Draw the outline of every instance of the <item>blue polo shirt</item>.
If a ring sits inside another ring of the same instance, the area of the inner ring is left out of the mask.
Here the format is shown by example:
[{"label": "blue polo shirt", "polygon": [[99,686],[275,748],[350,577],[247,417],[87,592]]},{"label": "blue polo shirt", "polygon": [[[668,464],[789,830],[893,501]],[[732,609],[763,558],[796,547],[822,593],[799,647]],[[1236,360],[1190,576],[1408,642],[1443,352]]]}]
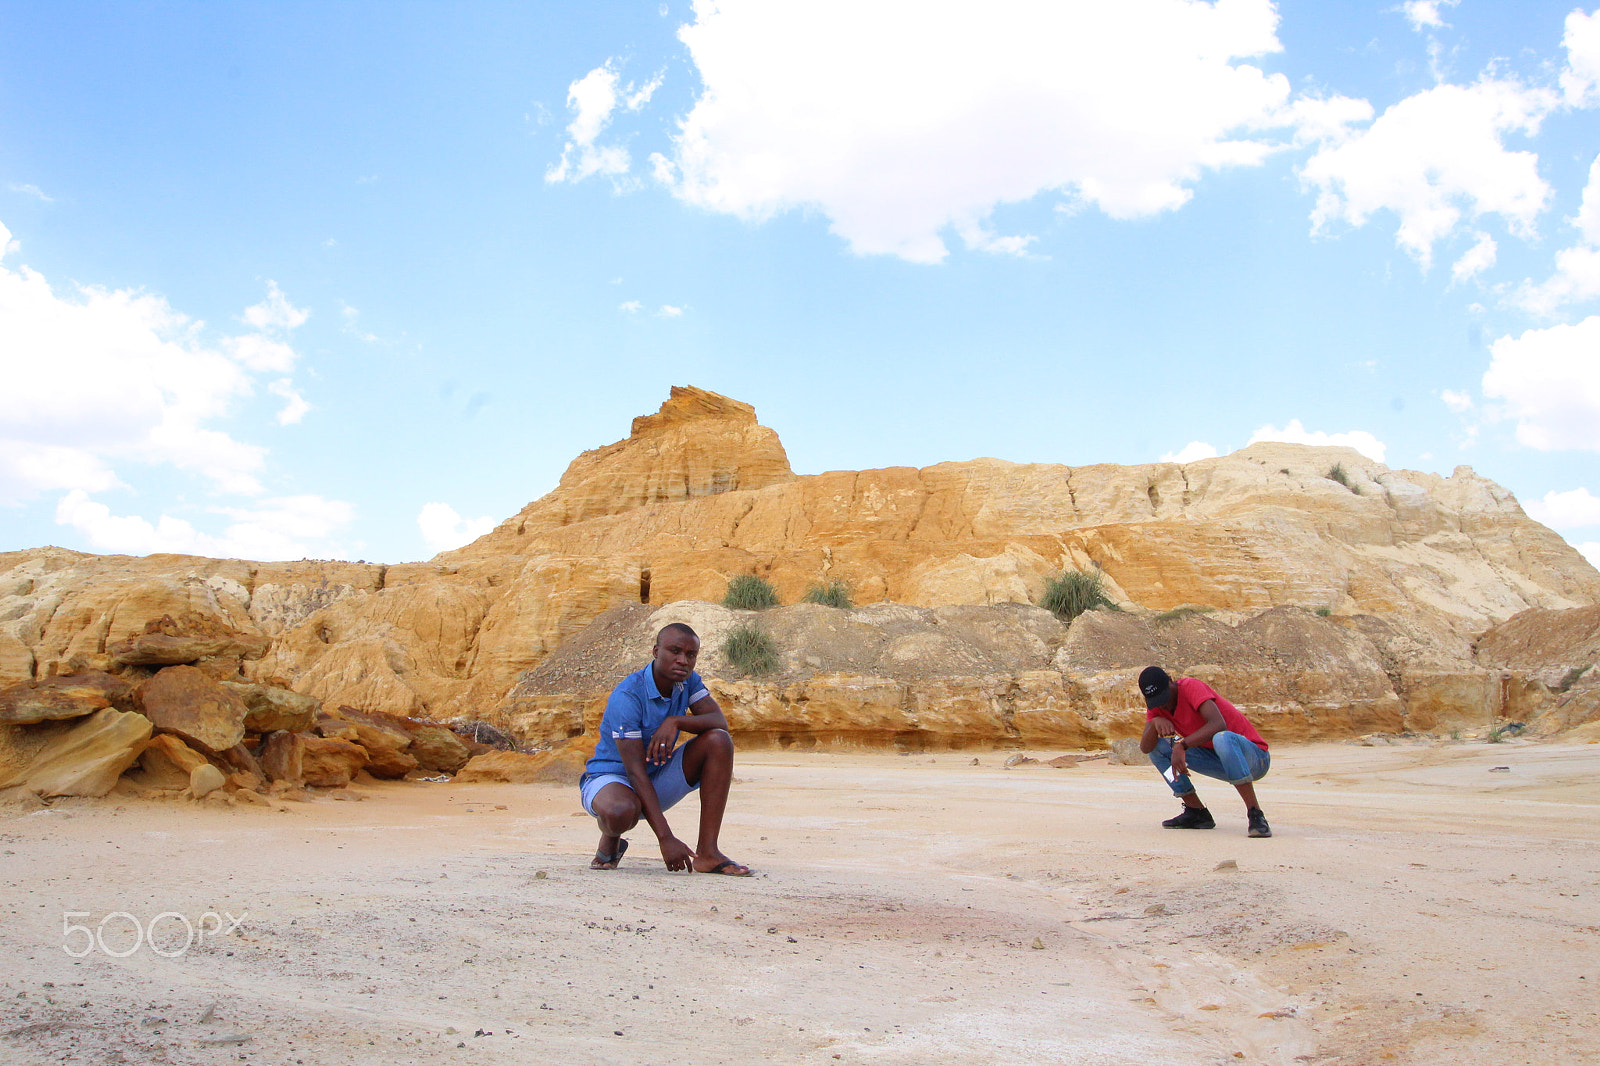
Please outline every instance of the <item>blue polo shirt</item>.
[{"label": "blue polo shirt", "polygon": [[685,682],[676,683],[670,696],[661,696],[654,679],[652,662],[617,685],[610,695],[600,726],[600,735],[594,754],[587,763],[583,779],[602,774],[627,775],[617,749],[617,739],[638,739],[646,743],[666,718],[687,714],[689,706],[710,695],[700,676],[692,671]]}]

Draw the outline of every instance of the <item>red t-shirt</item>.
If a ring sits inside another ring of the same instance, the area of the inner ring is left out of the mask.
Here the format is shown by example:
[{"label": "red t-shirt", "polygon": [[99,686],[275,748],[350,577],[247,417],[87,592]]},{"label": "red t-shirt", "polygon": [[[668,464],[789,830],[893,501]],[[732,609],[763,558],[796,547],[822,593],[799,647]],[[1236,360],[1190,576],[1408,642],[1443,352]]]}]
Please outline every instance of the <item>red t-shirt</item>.
[{"label": "red t-shirt", "polygon": [[[1207,700],[1213,700],[1221,713],[1226,729],[1247,738],[1264,750],[1268,750],[1268,744],[1262,739],[1248,719],[1232,704],[1204,682],[1194,678],[1182,678],[1175,683],[1177,698],[1170,711],[1154,708],[1147,709],[1147,721],[1160,717],[1168,718],[1183,737],[1196,732],[1206,723],[1198,707]],[[1208,742],[1198,746],[1210,748],[1212,744]]]}]

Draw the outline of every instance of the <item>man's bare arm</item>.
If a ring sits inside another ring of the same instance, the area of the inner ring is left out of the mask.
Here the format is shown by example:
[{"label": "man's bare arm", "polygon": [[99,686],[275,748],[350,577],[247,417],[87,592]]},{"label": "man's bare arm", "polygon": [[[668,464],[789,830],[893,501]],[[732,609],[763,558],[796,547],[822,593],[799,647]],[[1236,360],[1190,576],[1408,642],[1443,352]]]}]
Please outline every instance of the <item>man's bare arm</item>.
[{"label": "man's bare arm", "polygon": [[670,716],[665,719],[650,740],[646,752],[646,759],[652,766],[664,763],[671,757],[677,733],[681,731],[693,734],[701,734],[714,729],[728,730],[726,718],[714,698],[709,694],[688,708],[689,714],[678,716]]},{"label": "man's bare arm", "polygon": [[643,741],[635,738],[619,738],[616,743],[619,757],[623,763],[631,785],[640,801],[641,813],[657,837],[663,860],[671,871],[687,869],[693,857],[693,850],[673,835],[666,820],[645,763],[645,749]]}]

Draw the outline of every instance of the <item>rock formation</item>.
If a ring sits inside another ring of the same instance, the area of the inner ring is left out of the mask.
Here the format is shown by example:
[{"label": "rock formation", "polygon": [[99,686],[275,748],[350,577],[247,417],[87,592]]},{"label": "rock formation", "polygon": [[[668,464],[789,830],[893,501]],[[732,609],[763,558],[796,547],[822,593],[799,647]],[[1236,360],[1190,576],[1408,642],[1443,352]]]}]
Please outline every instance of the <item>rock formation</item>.
[{"label": "rock formation", "polygon": [[[39,722],[0,727],[0,760],[17,761],[54,714],[134,711],[175,683],[158,677],[181,667],[189,700],[244,717],[225,732],[185,733],[219,770],[248,775],[245,757],[290,776],[332,775],[321,739],[363,744],[341,707],[413,722],[404,746],[369,737],[380,774],[459,768],[474,751],[414,720],[466,717],[513,727],[520,743],[555,744],[583,726],[581,707],[614,682],[618,661],[561,687],[555,652],[580,644],[590,624],[632,626],[614,610],[654,611],[669,602],[702,619],[735,574],[760,574],[791,604],[815,581],[844,581],[860,608],[835,616],[797,607],[772,615],[791,656],[777,679],[718,678],[755,737],[950,743],[1099,743],[1126,730],[1128,674],[1153,658],[1190,673],[1216,666],[1219,683],[1274,716],[1286,734],[1307,737],[1533,716],[1561,703],[1563,729],[1592,716],[1589,673],[1567,677],[1596,652],[1581,641],[1547,655],[1533,622],[1598,609],[1600,574],[1555,534],[1526,517],[1510,493],[1461,466],[1449,477],[1387,468],[1350,450],[1267,443],[1200,463],[1073,467],[983,459],[928,467],[794,475],[778,438],[747,405],[694,388],[675,388],[658,413],[636,419],[628,438],[575,458],[558,487],[472,544],[423,564],[265,563],[176,556],[105,557],[47,548],[0,555],[0,685],[32,686],[0,700],[0,722]],[[1097,571],[1122,613],[1093,612],[1068,627],[1033,606],[1046,582],[1060,570]],[[646,652],[632,631],[628,665]]]}]

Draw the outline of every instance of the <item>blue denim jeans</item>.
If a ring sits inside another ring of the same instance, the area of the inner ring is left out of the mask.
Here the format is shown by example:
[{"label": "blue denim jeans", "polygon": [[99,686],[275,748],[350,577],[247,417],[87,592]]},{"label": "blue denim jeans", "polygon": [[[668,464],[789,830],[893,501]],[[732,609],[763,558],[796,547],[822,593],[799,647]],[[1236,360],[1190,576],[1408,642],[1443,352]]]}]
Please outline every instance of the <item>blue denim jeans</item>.
[{"label": "blue denim jeans", "polygon": [[[1186,748],[1187,771],[1237,785],[1257,781],[1266,775],[1270,766],[1270,755],[1244,736],[1223,729],[1212,736],[1210,748],[1202,747]],[[1164,777],[1171,767],[1172,743],[1170,738],[1160,738],[1149,756],[1150,761]],[[1188,773],[1177,777],[1168,784],[1175,796],[1180,797],[1195,791]]]}]

